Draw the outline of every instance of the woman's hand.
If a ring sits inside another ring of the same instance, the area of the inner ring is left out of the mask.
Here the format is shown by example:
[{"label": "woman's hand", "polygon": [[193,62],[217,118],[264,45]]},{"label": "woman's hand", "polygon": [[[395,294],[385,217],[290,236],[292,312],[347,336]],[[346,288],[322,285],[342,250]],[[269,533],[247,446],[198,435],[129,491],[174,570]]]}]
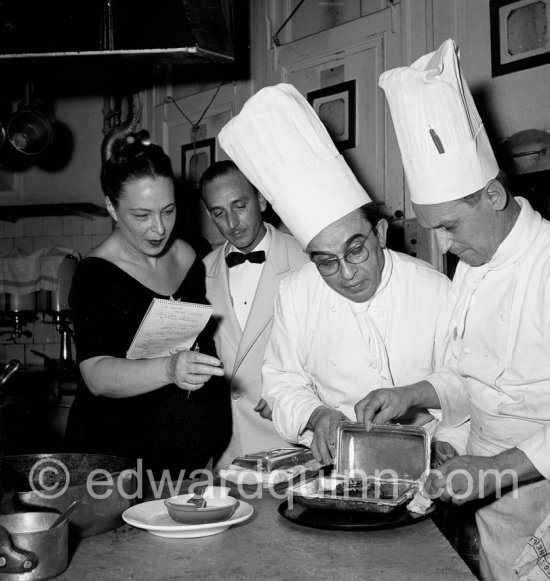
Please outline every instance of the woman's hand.
[{"label": "woman's hand", "polygon": [[219,359],[196,351],[182,350],[170,356],[167,362],[166,372],[170,383],[174,383],[179,387],[191,391],[199,390],[214,375],[223,376],[223,364]]}]

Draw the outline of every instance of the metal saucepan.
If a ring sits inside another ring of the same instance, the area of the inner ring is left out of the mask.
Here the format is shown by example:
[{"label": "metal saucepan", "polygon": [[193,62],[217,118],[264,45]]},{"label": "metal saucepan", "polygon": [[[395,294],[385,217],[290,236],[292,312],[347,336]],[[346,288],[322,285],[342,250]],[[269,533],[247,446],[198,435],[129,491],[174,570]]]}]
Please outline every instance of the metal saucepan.
[{"label": "metal saucepan", "polygon": [[59,575],[66,569],[68,562],[68,547],[69,521],[65,519],[55,527],[51,528],[58,515],[46,512],[24,512],[14,514],[0,515],[0,578],[4,581],[43,581]]},{"label": "metal saucepan", "polygon": [[20,361],[13,359],[5,363],[0,364],[0,386],[3,386],[11,376],[18,370],[21,365]]},{"label": "metal saucepan", "polygon": [[0,363],[0,404],[4,403],[6,398],[6,394],[5,385],[13,374],[20,368],[21,364],[19,360],[12,359],[11,361],[5,362]]},{"label": "metal saucepan", "polygon": [[46,507],[61,512],[76,500],[80,502],[69,518],[73,529],[78,536],[87,537],[114,529],[122,524],[121,513],[135,503],[137,480],[135,472],[125,472],[135,469],[135,461],[130,459],[100,454],[68,453],[57,453],[53,454],[31,454],[0,457],[0,472],[11,480],[21,506],[21,510],[39,510]]}]

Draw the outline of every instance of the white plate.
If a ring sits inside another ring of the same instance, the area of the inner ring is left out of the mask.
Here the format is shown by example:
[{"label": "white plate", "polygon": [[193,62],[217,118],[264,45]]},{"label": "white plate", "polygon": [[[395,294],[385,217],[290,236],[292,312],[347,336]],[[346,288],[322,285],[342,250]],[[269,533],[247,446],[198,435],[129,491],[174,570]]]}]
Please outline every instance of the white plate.
[{"label": "white plate", "polygon": [[170,518],[163,500],[155,500],[130,507],[122,513],[122,517],[125,522],[133,526],[144,529],[153,535],[172,538],[193,538],[213,535],[223,532],[231,526],[245,521],[251,517],[254,511],[251,505],[241,500],[234,514],[228,519],[223,521],[205,524],[189,525],[178,524]]}]

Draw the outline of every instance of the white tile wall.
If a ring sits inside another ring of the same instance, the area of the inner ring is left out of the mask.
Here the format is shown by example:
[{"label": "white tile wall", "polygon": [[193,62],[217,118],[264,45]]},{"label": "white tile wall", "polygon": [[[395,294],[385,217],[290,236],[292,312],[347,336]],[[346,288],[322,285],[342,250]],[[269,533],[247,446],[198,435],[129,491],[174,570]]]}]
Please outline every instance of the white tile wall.
[{"label": "white tile wall", "polygon": [[45,220],[41,217],[30,217],[22,220],[23,230],[23,237],[40,237],[44,235],[43,220]]},{"label": "white tile wall", "polygon": [[64,216],[63,219],[63,234],[68,235],[83,235],[83,218],[76,216]]},{"label": "white tile wall", "polygon": [[48,216],[50,217],[44,217],[43,228],[43,234],[49,236],[58,236],[62,235],[63,231],[63,224],[62,220],[58,217]]},{"label": "white tile wall", "polygon": [[86,235],[87,234],[93,235],[100,234],[109,234],[112,230],[112,219],[109,217],[97,217],[92,220],[84,219],[82,223],[83,227],[82,234]]},{"label": "white tile wall", "polygon": [[[25,217],[13,223],[0,220],[0,255],[12,248],[16,247],[30,254],[35,251],[48,246],[59,246],[77,251],[83,256],[103,241],[112,230],[113,224],[110,217],[98,217],[84,218],[79,216],[49,217]],[[0,362],[14,358],[26,365],[41,365],[45,360],[31,351],[35,350],[57,360],[60,354],[60,335],[48,317],[43,321],[40,314],[37,320],[26,325],[24,329],[32,332],[30,339],[23,336],[16,339],[16,344],[11,337],[9,326],[0,325]],[[72,349],[73,359],[75,356],[74,343]]]},{"label": "white tile wall", "polygon": [[51,236],[47,237],[48,236],[41,236],[37,237],[32,237],[32,251],[35,252],[40,249],[53,246],[53,240]]},{"label": "white tile wall", "polygon": [[60,236],[52,236],[53,245],[60,246],[67,248],[71,248],[72,246],[72,237],[70,236],[58,235]]},{"label": "white tile wall", "polygon": [[[83,256],[87,254],[92,248],[92,236],[86,235],[80,236],[73,236],[71,241],[70,247],[77,251]],[[105,235],[102,235],[102,241],[105,237]]]},{"label": "white tile wall", "polygon": [[13,240],[13,245],[19,249],[27,253],[27,254],[31,254],[34,250],[33,245],[33,238],[29,237],[15,237]]},{"label": "white tile wall", "polygon": [[15,222],[4,222],[4,229],[3,238],[18,238],[23,237],[23,220],[19,220]]}]

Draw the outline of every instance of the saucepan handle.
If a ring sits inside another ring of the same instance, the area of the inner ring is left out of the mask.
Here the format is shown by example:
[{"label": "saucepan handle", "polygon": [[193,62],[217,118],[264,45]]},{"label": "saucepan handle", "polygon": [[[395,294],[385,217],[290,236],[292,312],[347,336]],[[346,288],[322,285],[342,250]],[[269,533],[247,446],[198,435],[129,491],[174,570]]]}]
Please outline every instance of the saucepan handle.
[{"label": "saucepan handle", "polygon": [[4,526],[0,525],[0,574],[19,574],[29,572],[36,568],[39,562],[38,556],[35,553],[21,549],[14,544],[11,535]]}]

